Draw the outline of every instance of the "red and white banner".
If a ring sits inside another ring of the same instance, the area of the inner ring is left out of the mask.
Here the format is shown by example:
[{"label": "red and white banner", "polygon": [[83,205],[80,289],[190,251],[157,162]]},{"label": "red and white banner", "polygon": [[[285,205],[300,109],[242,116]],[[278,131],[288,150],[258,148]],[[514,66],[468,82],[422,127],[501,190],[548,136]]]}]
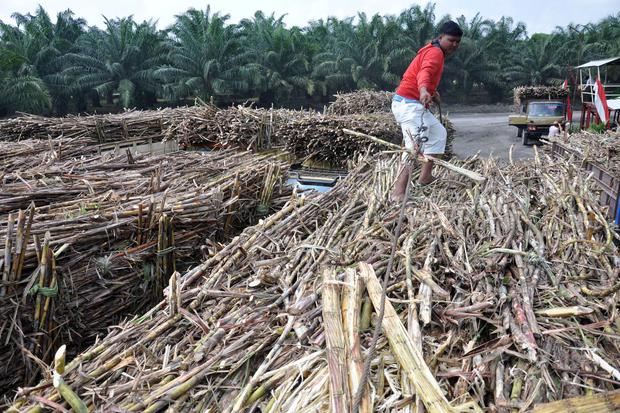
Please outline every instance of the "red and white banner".
[{"label": "red and white banner", "polygon": [[603,86],[599,78],[597,78],[594,90],[594,102],[597,113],[599,117],[603,124],[607,124],[609,117],[609,111],[606,97]]},{"label": "red and white banner", "polygon": [[565,80],[562,86],[563,89],[567,89],[568,90],[567,101],[567,119],[569,123],[572,123],[572,117],[573,115],[571,106],[570,95],[570,91],[569,87],[568,80]]}]

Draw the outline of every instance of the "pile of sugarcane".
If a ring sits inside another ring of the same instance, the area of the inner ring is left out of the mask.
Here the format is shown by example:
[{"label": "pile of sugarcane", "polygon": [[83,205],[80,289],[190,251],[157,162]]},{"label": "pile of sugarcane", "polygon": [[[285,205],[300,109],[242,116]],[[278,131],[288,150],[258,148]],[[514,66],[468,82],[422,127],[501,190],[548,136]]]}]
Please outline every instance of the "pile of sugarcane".
[{"label": "pile of sugarcane", "polygon": [[364,141],[343,134],[342,129],[346,128],[378,136],[388,141],[399,142],[401,133],[391,114],[373,114],[340,116],[326,115],[311,111],[297,111],[282,109],[259,109],[242,106],[223,108],[205,107],[203,116],[189,118],[175,130],[175,135],[182,136],[181,143],[188,146],[222,147],[226,148],[235,147],[257,150],[276,147],[283,147],[299,158],[311,157],[316,160],[325,161],[340,165],[360,153],[376,149]]},{"label": "pile of sugarcane", "polygon": [[118,114],[86,115],[72,115],[57,118],[23,114],[17,117],[7,119],[0,122],[0,141],[18,141],[26,139],[73,138],[89,138],[92,143],[100,144],[138,138],[160,140],[171,134],[179,123],[192,116],[201,116],[204,106],[195,106],[193,107],[167,108],[155,110],[131,110]]},{"label": "pile of sugarcane", "polygon": [[50,164],[31,165],[28,169],[15,169],[5,172],[0,183],[0,213],[6,213],[18,209],[26,209],[33,201],[36,207],[63,205],[73,206],[79,203],[88,204],[99,204],[103,202],[130,200],[137,196],[146,196],[165,191],[180,193],[193,190],[205,182],[209,184],[223,182],[232,171],[253,166],[256,162],[261,163],[270,156],[258,156],[245,152],[238,152],[231,149],[206,153],[186,152],[154,156],[125,154],[119,155],[109,152],[98,155],[70,159],[63,161],[57,158]]},{"label": "pile of sugarcane", "polygon": [[[341,166],[358,155],[369,152],[375,152],[377,148],[369,142],[353,138],[343,133],[342,129],[349,129],[379,137],[390,142],[402,142],[402,133],[391,112],[364,113],[341,115],[322,114],[310,111],[296,111],[280,109],[256,109],[240,106],[219,110],[212,108],[214,114],[190,121],[186,127],[191,132],[178,134],[185,138],[181,141],[189,146],[238,147],[257,150],[262,148],[283,147],[299,158],[311,158],[315,161],[323,161],[335,166]],[[445,152],[450,154],[454,133],[454,129],[450,121],[444,116],[444,124],[448,131],[448,141]]]},{"label": "pile of sugarcane", "polygon": [[[400,206],[387,197],[399,168],[395,158],[380,158],[373,165],[364,162],[332,191],[318,198],[295,198],[280,211],[251,228],[193,270],[170,277],[163,301],[147,313],[112,330],[108,336],[66,364],[61,351],[55,364],[55,376],[32,388],[22,389],[10,412],[66,408],[106,411],[249,411],[274,412],[347,411],[357,403],[363,412],[422,411],[438,412],[527,411],[553,411],[539,403],[583,397],[570,402],[572,407],[602,405],[610,412],[619,405],[620,320],[618,314],[620,250],[584,175],[572,163],[537,158],[531,162],[501,166],[493,160],[468,159],[459,165],[486,175],[486,182],[477,185],[445,170],[431,187],[414,188],[399,225]],[[378,340],[372,338],[384,292],[387,297]],[[554,408],[569,412],[568,403]],[[381,281],[391,268],[384,288]],[[362,385],[361,399],[354,397]]]},{"label": "pile of sugarcane", "polygon": [[170,132],[180,138],[181,143],[189,146],[226,147],[236,147],[256,150],[267,149],[284,145],[285,142],[275,135],[278,126],[302,118],[311,118],[317,116],[317,112],[309,111],[298,111],[283,109],[263,109],[239,105],[222,109],[209,105],[201,108],[200,116],[189,116]]},{"label": "pile of sugarcane", "polygon": [[607,132],[603,134],[592,133],[584,131],[575,134],[571,134],[567,140],[557,139],[556,140],[574,152],[580,161],[587,161],[595,163],[607,169],[616,176],[620,178],[620,132]]},{"label": "pile of sugarcane", "polygon": [[57,162],[65,160],[70,160],[82,156],[94,155],[101,151],[99,145],[93,145],[89,138],[81,137],[83,138],[33,139],[23,140],[18,142],[6,141],[0,141],[0,173],[9,173],[25,171],[44,166],[51,165]]},{"label": "pile of sugarcane", "polygon": [[374,114],[335,116],[316,114],[316,115],[296,119],[279,124],[275,131],[275,135],[281,140],[285,142],[285,149],[299,157],[309,157],[330,162],[337,165],[342,164],[360,154],[371,152],[376,152],[377,148],[372,143],[352,137],[344,133],[342,129],[349,129],[379,137],[384,140],[391,142],[399,143],[402,138],[401,131],[391,114]]},{"label": "pile of sugarcane", "polygon": [[523,100],[540,98],[545,99],[561,99],[567,97],[569,93],[569,89],[564,88],[560,85],[555,86],[518,86],[513,89],[514,102],[515,112],[521,112],[520,108]]},{"label": "pile of sugarcane", "polygon": [[142,313],[160,299],[163,285],[175,270],[183,271],[214,253],[222,241],[229,239],[243,228],[282,206],[291,195],[291,190],[283,186],[288,166],[274,155],[258,155],[247,152],[221,151],[208,153],[178,153],[156,156],[116,156],[109,154],[78,158],[5,174],[0,185],[0,274],[0,394],[34,382],[40,375],[42,362],[49,362],[58,343],[68,343],[72,353],[79,351],[128,315]]},{"label": "pile of sugarcane", "polygon": [[347,115],[358,114],[381,113],[387,113],[391,112],[391,102],[395,92],[366,90],[359,90],[353,92],[335,94],[335,101],[330,104],[326,109],[326,113],[333,115]]},{"label": "pile of sugarcane", "polygon": [[[0,122],[0,142],[0,149],[6,149],[0,156],[5,170],[38,162],[37,157],[46,162],[61,157],[67,158],[78,154],[81,146],[84,155],[101,151],[97,145],[130,139],[146,138],[160,140],[176,139],[184,147],[239,148],[257,151],[279,147],[283,147],[299,158],[312,158],[317,161],[326,161],[338,167],[359,154],[377,149],[367,143],[342,134],[342,128],[350,129],[377,136],[392,142],[401,142],[402,134],[388,107],[385,112],[338,115],[326,114],[310,111],[298,111],[282,109],[259,109],[243,106],[233,106],[222,110],[210,105],[151,111],[132,111],[116,115],[72,116],[64,118],[45,118],[28,115]],[[447,154],[451,149],[454,128],[445,116],[444,123],[448,130]]]},{"label": "pile of sugarcane", "polygon": [[[342,115],[387,114],[381,120],[392,126],[395,122],[391,110],[391,104],[394,92],[380,91],[361,90],[353,92],[337,94],[335,101],[329,105],[325,113],[337,115]],[[447,131],[447,139],[445,151],[446,156],[450,157],[453,151],[452,150],[455,134],[455,128],[446,113],[439,114],[439,110],[437,106],[432,106],[430,109],[436,117],[441,119],[442,123]]]}]

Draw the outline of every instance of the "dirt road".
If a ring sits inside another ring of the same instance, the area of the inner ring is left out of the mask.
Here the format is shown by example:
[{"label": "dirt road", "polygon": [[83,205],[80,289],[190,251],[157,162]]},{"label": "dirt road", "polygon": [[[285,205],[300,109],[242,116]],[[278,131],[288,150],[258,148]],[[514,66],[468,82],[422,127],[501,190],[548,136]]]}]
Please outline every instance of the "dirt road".
[{"label": "dirt road", "polygon": [[457,157],[462,158],[474,155],[479,152],[481,156],[487,157],[491,155],[507,161],[509,154],[510,145],[514,145],[513,159],[533,158],[534,150],[532,146],[522,146],[522,139],[517,137],[517,131],[515,127],[508,126],[508,112],[504,113],[458,113],[450,114],[450,118],[456,128],[456,136],[453,146],[453,150]]}]

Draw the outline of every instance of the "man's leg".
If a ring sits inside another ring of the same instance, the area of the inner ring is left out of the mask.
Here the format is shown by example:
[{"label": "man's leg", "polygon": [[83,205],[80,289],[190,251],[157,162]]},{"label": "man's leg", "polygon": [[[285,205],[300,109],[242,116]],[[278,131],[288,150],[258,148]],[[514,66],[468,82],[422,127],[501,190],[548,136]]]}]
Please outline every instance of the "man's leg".
[{"label": "man's leg", "polygon": [[[423,150],[422,150],[425,155],[431,155],[437,158],[441,158],[445,150],[447,136],[447,132],[444,126],[429,112],[427,112],[424,118],[425,124],[428,125],[427,138],[428,136],[428,142],[424,144]],[[417,182],[421,185],[428,185],[436,179],[432,174],[434,164],[431,160],[422,164],[420,176]]]},{"label": "man's leg", "polygon": [[435,177],[432,175],[432,171],[434,164],[432,161],[430,161],[422,163],[421,172],[419,177],[418,182],[421,185],[427,185],[434,181]]},{"label": "man's leg", "polygon": [[[411,174],[411,168],[409,160],[410,155],[406,154],[403,154],[401,162],[403,165],[394,185],[394,188],[392,192],[392,197],[398,200],[402,200],[405,196],[406,186]],[[414,139],[413,137],[418,126],[413,122],[409,121],[401,124],[403,136],[404,147],[411,150],[414,149]]]},{"label": "man's leg", "polygon": [[402,200],[405,196],[407,182],[410,178],[411,172],[411,168],[406,160],[403,166],[397,179],[394,185],[394,188],[392,192],[392,197],[398,200]]}]

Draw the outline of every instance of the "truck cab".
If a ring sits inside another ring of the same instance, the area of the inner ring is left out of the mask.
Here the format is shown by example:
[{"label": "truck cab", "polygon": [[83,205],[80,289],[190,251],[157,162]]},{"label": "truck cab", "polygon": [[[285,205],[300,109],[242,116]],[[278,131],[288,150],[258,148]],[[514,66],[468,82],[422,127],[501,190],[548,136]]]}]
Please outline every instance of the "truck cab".
[{"label": "truck cab", "polygon": [[513,89],[514,97],[514,113],[509,116],[509,125],[517,127],[517,136],[522,137],[524,146],[528,144],[531,138],[537,138],[543,135],[547,135],[550,127],[556,122],[564,124],[567,114],[567,106],[568,90],[560,86],[520,86]]},{"label": "truck cab", "polygon": [[555,121],[562,123],[566,120],[566,103],[560,100],[528,100],[523,103],[523,112],[521,113],[509,116],[509,124],[518,127],[517,136],[522,137],[524,145],[527,145],[530,138],[537,138],[548,133],[550,127]]}]

